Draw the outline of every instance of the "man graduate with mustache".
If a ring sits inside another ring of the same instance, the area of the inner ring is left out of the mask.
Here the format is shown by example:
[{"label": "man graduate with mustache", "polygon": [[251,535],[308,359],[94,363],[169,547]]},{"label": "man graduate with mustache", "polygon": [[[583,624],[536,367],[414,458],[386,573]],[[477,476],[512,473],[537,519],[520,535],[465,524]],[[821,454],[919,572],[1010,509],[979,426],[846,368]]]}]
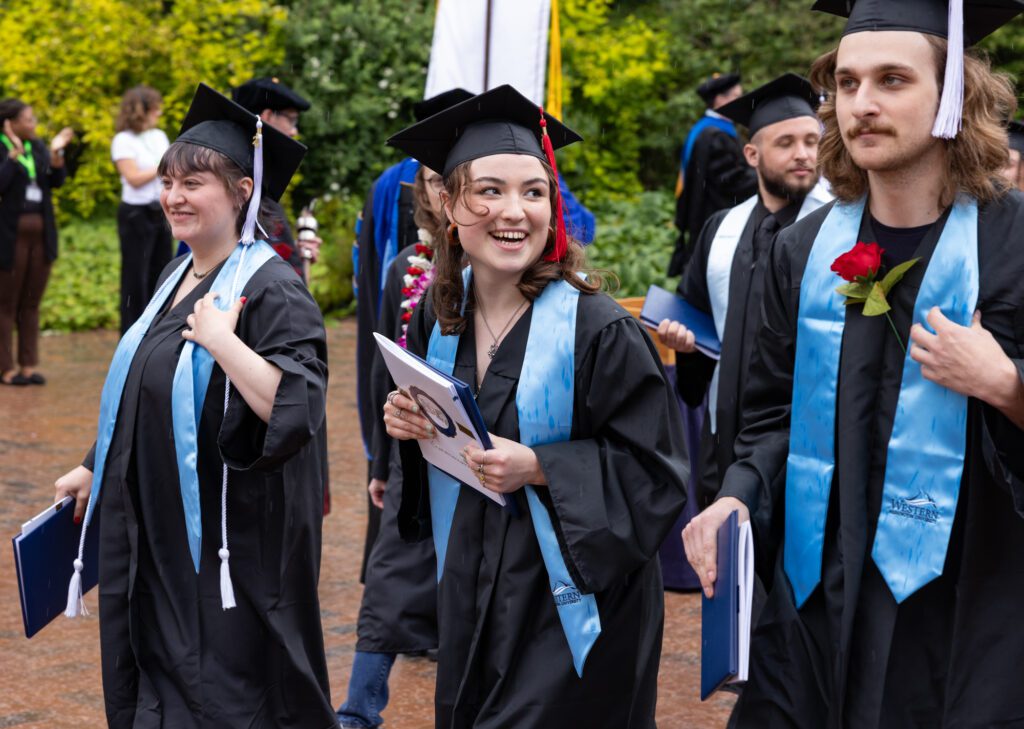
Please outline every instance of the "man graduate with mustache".
[{"label": "man graduate with mustache", "polygon": [[811,80],[827,89],[818,162],[838,199],[778,235],[766,274],[762,321],[744,395],[741,431],[718,500],[684,530],[684,543],[708,593],[715,589],[715,530],[733,509],[752,519],[756,539],[779,547],[774,565],[760,564],[770,594],[751,641],[750,679],[736,707],[738,727],[872,728],[1020,726],[1024,699],[1015,670],[1024,651],[1019,605],[1024,601],[1024,384],[1024,252],[1020,244],[1024,199],[998,177],[1006,158],[1005,122],[1016,106],[1010,82],[965,49],[1017,16],[1024,4],[1007,0],[820,0],[814,7],[850,18],[838,48],[815,62]]}]

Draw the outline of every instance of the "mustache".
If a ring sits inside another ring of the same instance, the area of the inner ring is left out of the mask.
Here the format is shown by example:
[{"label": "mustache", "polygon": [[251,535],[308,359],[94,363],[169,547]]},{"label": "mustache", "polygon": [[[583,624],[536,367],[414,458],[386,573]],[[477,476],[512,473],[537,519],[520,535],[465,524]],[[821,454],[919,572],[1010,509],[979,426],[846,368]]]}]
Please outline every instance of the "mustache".
[{"label": "mustache", "polygon": [[881,135],[896,136],[896,131],[893,127],[880,125],[869,122],[861,122],[848,129],[848,138],[853,139],[865,134],[876,134]]}]

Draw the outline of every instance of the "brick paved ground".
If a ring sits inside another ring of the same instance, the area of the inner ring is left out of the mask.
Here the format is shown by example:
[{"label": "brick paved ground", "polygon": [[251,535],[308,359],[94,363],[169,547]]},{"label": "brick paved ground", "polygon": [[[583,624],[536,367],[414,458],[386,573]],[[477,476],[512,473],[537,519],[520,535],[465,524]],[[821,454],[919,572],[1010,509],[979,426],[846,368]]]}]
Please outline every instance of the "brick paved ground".
[{"label": "brick paved ground", "polygon": [[[52,481],[80,461],[92,440],[102,378],[117,338],[110,332],[44,337],[42,344],[42,370],[51,380],[46,387],[18,388],[0,387],[0,533],[5,541],[19,530],[21,522],[40,510],[52,497]],[[10,546],[0,545],[0,727],[104,727],[99,668],[98,625],[95,615],[75,621],[60,619],[30,641],[24,639]],[[356,429],[353,362],[354,324],[348,321],[329,329],[332,378],[328,395],[333,511],[325,522],[322,578],[320,588],[332,697],[336,704],[342,701],[355,642],[355,624],[360,594],[358,571],[365,527],[364,464]],[[726,696],[701,704],[697,699],[699,680],[699,597],[668,594],[665,637],[657,718],[662,729],[723,727],[732,701]],[[391,704],[384,715],[390,729],[431,729],[434,665],[423,659],[399,659],[393,672]],[[95,591],[87,597],[87,604],[96,608]]]}]

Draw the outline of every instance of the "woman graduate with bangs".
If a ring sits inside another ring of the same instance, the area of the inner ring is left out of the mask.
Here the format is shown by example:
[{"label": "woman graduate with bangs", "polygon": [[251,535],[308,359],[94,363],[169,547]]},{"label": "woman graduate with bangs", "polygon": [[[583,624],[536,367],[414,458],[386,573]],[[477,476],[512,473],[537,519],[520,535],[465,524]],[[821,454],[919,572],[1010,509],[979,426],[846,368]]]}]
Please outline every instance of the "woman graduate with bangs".
[{"label": "woman graduate with bangs", "polygon": [[[178,138],[160,161],[161,204],[175,238],[186,242],[192,251],[164,268],[154,296],[118,345],[102,392],[97,442],[83,464],[57,481],[57,496],[76,496],[76,520],[85,513],[82,544],[94,515],[99,519],[99,612],[104,700],[111,729],[326,729],[338,726],[330,701],[317,590],[320,560],[325,452],[326,341],[321,313],[298,275],[256,234],[261,197],[280,198],[306,150],[208,86],[200,85]],[[73,617],[84,609],[78,575],[71,580],[66,616]],[[83,569],[81,547],[75,570]]]},{"label": "woman graduate with bangs", "polygon": [[434,538],[439,571],[439,661],[436,691],[436,727],[450,728],[587,726],[626,729],[653,728],[664,609],[657,550],[684,504],[688,469],[678,408],[654,348],[638,322],[598,289],[599,280],[579,274],[584,254],[577,243],[567,240],[561,217],[553,150],[580,138],[507,85],[468,100],[399,133],[388,142],[444,175],[449,235],[437,245],[435,282],[410,321],[406,346],[435,366],[472,385],[494,448],[464,453],[484,487],[504,494],[511,505],[505,508],[424,463],[415,439],[441,437],[409,398],[392,391],[383,413],[388,433],[400,441],[404,480],[399,526],[407,540]]}]

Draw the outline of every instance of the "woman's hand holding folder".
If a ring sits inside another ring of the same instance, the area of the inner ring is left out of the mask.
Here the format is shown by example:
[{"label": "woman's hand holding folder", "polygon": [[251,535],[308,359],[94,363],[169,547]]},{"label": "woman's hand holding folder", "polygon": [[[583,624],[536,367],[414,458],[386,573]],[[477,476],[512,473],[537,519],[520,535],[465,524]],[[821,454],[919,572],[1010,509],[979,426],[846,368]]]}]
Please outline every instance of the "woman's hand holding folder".
[{"label": "woman's hand holding folder", "polygon": [[55,501],[60,501],[66,496],[72,496],[75,500],[74,520],[75,524],[81,523],[91,492],[93,472],[83,466],[78,466],[63,476],[57,479],[55,483],[56,492]]}]

